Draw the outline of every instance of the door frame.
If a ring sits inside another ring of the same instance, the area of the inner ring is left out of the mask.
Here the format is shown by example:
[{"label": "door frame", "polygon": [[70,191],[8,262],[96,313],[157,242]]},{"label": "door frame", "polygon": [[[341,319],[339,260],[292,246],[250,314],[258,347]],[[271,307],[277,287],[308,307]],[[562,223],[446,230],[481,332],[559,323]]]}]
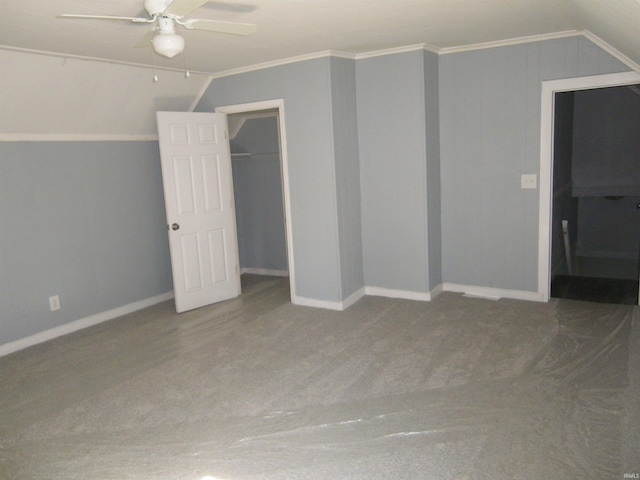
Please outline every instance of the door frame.
[{"label": "door frame", "polygon": [[216,113],[233,114],[252,113],[267,110],[272,110],[277,109],[278,113],[278,127],[280,147],[281,178],[284,208],[286,245],[290,288],[290,295],[292,303],[296,304],[295,281],[295,272],[291,207],[290,185],[286,136],[284,102],[283,98],[271,100],[222,106],[215,107]]},{"label": "door frame", "polygon": [[555,93],[607,87],[621,86],[640,83],[640,72],[624,72],[619,73],[546,81],[542,81],[541,104],[540,175],[539,205],[538,280],[538,293],[542,301],[549,301],[551,288],[551,254],[553,175],[554,124],[555,102]]}]

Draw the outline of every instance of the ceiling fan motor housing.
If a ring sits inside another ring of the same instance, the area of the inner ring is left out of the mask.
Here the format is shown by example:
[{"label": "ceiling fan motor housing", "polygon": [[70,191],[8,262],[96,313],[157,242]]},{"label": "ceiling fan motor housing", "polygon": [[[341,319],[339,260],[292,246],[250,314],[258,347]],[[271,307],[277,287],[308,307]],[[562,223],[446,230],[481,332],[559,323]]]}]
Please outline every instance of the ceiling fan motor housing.
[{"label": "ceiling fan motor housing", "polygon": [[174,20],[170,18],[166,17],[160,17],[156,20],[158,20],[158,28],[160,34],[175,34],[175,27]]},{"label": "ceiling fan motor housing", "polygon": [[150,17],[159,16],[163,14],[163,13],[174,0],[144,0],[144,7]]}]

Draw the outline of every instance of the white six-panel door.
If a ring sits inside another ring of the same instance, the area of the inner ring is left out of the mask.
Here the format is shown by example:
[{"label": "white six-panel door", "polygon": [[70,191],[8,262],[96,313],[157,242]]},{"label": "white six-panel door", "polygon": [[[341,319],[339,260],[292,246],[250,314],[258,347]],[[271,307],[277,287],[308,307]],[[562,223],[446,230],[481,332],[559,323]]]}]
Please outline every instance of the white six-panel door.
[{"label": "white six-panel door", "polygon": [[229,145],[226,137],[227,125],[226,115],[217,113],[157,112],[157,118],[165,201],[176,308],[177,312],[182,312],[238,296],[240,292],[240,285]]}]

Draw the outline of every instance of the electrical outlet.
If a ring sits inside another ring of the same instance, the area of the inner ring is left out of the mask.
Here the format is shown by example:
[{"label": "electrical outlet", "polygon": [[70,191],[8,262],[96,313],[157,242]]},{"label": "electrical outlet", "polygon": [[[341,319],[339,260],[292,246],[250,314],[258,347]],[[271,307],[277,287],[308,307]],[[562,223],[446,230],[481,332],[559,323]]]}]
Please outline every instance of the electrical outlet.
[{"label": "electrical outlet", "polygon": [[49,301],[50,309],[51,311],[55,311],[60,310],[61,306],[60,305],[60,300],[58,295],[54,295],[49,297]]},{"label": "electrical outlet", "polygon": [[537,187],[537,175],[535,174],[522,174],[521,177],[521,188],[524,189],[536,189]]}]

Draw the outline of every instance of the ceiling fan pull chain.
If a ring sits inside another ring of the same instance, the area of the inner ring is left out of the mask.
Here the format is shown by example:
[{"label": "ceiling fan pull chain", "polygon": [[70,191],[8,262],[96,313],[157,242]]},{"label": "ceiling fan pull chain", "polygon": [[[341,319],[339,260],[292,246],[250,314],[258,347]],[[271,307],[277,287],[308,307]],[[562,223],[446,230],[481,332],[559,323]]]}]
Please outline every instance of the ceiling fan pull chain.
[{"label": "ceiling fan pull chain", "polygon": [[153,49],[151,49],[150,53],[151,57],[152,67],[152,79],[153,83],[157,83],[159,80],[157,73],[156,75],[155,66],[155,58]]},{"label": "ceiling fan pull chain", "polygon": [[190,72],[188,66],[188,56],[186,52],[185,51],[183,58],[184,61],[185,79],[188,79],[190,76]]}]

